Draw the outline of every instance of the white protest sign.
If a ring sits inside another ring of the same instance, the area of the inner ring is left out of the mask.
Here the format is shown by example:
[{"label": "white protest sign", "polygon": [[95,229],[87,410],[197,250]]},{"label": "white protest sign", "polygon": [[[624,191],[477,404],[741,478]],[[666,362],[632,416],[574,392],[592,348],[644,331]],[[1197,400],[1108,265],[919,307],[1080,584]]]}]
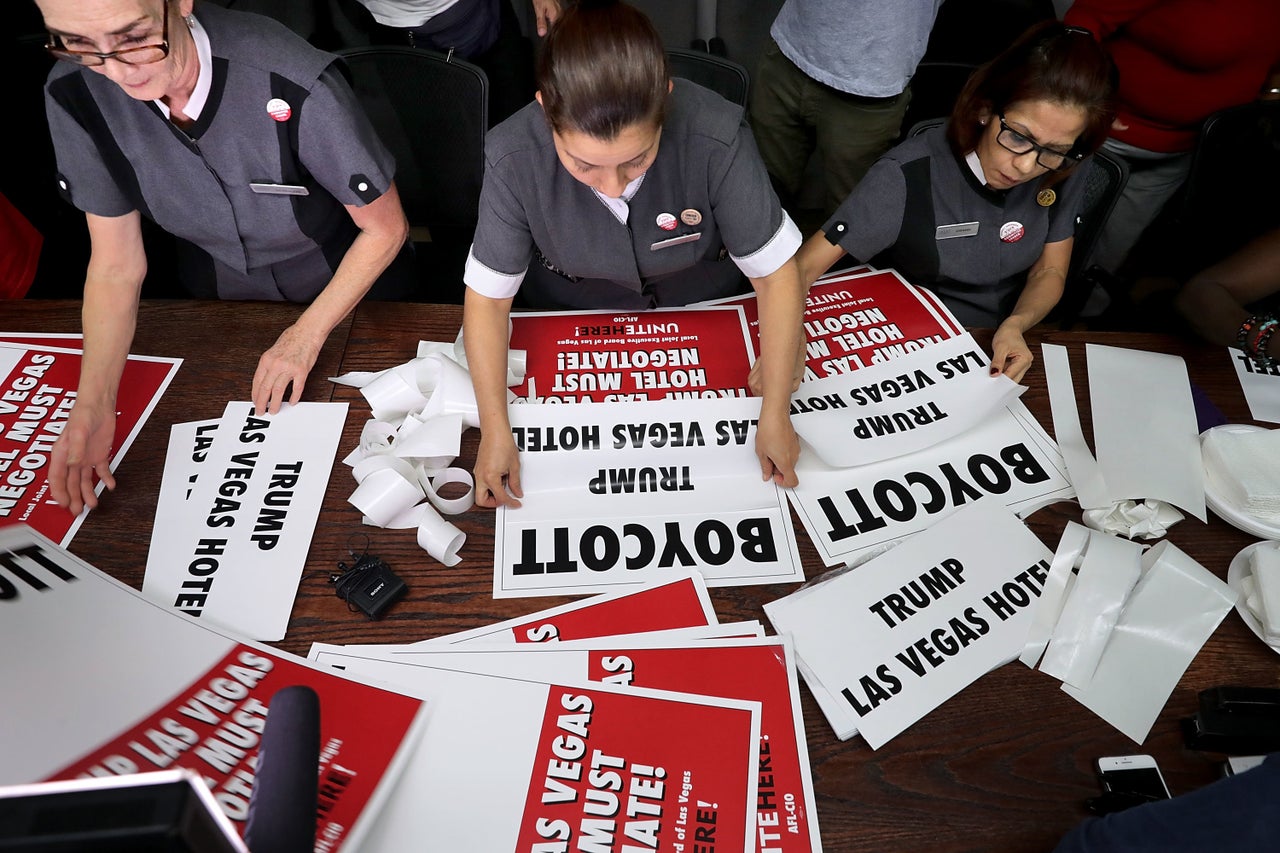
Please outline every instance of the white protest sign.
[{"label": "white protest sign", "polygon": [[1015,400],[976,427],[944,443],[908,455],[851,468],[830,468],[804,447],[796,467],[799,485],[790,491],[791,501],[826,565],[855,564],[887,544],[924,529],[983,496],[993,495],[1018,514],[1026,515],[1042,507],[1074,496],[1062,458],[1051,440],[1020,401]]},{"label": "white protest sign", "polygon": [[1053,553],[998,501],[988,498],[976,502],[863,566],[763,606],[775,630],[792,634],[806,680],[815,679],[836,701],[822,706],[838,736],[845,738],[855,730],[876,749],[989,670],[1017,656],[1023,646]]},{"label": "white protest sign", "polygon": [[754,448],[760,401],[757,397],[558,405],[526,404],[509,406],[510,425],[521,456],[522,507],[500,507],[496,516],[494,597],[578,594],[655,581],[672,571],[698,569],[709,587],[803,581],[804,575],[783,490],[771,481],[763,481]]},{"label": "white protest sign", "polygon": [[1265,368],[1240,350],[1229,348],[1227,350],[1254,420],[1280,423],[1280,361]]},{"label": "white protest sign", "polygon": [[[251,402],[228,403],[188,500],[182,502],[168,501],[157,510],[142,592],[153,600],[256,640],[278,640],[283,638],[346,416],[346,403],[303,403],[285,406],[277,415],[255,416]],[[185,478],[190,461],[178,469]],[[186,436],[179,459],[188,451]]]},{"label": "white protest sign", "polygon": [[967,333],[888,361],[803,383],[792,396],[790,410],[796,432],[828,466],[838,467],[863,465],[922,450],[957,436],[981,422],[1026,390],[1003,375],[989,376],[990,360]]}]

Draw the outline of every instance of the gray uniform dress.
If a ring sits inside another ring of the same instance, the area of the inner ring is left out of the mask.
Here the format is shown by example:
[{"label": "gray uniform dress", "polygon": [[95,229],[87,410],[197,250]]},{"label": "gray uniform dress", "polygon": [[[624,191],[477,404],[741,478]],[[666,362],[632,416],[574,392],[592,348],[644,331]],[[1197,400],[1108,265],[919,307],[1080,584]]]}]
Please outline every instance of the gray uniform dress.
[{"label": "gray uniform dress", "polygon": [[521,291],[521,305],[548,309],[642,308],[686,304],[742,291],[745,276],[759,278],[774,272],[792,257],[802,238],[780,206],[743,119],[742,109],[687,81],[676,79],[656,158],[628,202],[625,221],[588,186],[578,181],[560,164],[542,108],[534,102],[491,131],[486,141],[486,170],[480,203],[479,221],[465,274],[467,286],[492,298],[508,298]]},{"label": "gray uniform dress", "polygon": [[[965,326],[993,327],[1010,313],[1025,282],[1025,272],[1041,255],[1045,245],[1072,237],[1084,190],[1084,169],[1078,166],[1066,180],[1054,186],[1054,201],[1046,206],[1036,201],[1042,182],[1034,180],[1000,192],[982,184],[967,163],[952,152],[942,126],[905,141],[880,158],[822,229],[828,239],[854,257],[882,268],[893,267],[913,283],[934,290]],[[949,236],[959,231],[968,236]]]},{"label": "gray uniform dress", "polygon": [[[46,85],[46,107],[57,157],[59,186],[66,199],[84,212],[113,218],[137,210],[178,238],[183,284],[197,296],[308,302],[325,287],[358,230],[343,205],[364,205],[377,199],[390,187],[395,166],[329,54],[317,50],[273,19],[201,4],[198,19],[208,37],[212,72],[207,100],[194,125],[186,133],[171,123],[154,103],[133,99],[107,77],[68,63],[56,63]],[[305,188],[306,195],[254,192],[251,182]],[[177,18],[170,26],[186,26]]]}]

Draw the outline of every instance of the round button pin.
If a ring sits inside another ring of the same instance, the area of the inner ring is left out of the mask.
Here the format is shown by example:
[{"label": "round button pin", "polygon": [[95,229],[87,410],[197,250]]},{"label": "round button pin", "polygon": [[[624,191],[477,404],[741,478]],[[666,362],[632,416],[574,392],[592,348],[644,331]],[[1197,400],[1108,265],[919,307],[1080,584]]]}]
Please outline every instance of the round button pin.
[{"label": "round button pin", "polygon": [[1000,240],[1007,243],[1011,243],[1019,241],[1023,236],[1025,231],[1024,227],[1021,223],[1014,221],[1004,223],[1000,228],[999,233]]},{"label": "round button pin", "polygon": [[1036,199],[1038,205],[1044,207],[1048,207],[1054,204],[1056,200],[1056,194],[1054,190],[1050,189],[1043,189],[1037,194]]},{"label": "round button pin", "polygon": [[702,220],[702,214],[696,209],[689,208],[684,210],[680,214],[680,220],[687,225],[692,226],[698,225]]},{"label": "round button pin", "polygon": [[663,212],[656,217],[656,224],[661,228],[668,231],[673,230],[677,227],[677,221],[675,216],[671,213]]},{"label": "round button pin", "polygon": [[266,110],[273,119],[279,122],[287,121],[291,116],[291,107],[287,101],[279,98],[273,98],[266,104]]}]

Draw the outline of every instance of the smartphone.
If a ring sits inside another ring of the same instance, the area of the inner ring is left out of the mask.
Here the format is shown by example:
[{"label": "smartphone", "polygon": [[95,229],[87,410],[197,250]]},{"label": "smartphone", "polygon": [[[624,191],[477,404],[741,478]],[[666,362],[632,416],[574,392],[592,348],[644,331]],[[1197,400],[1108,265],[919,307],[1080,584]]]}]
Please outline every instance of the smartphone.
[{"label": "smartphone", "polygon": [[1106,793],[1131,796],[1137,799],[1151,801],[1170,798],[1171,795],[1153,756],[1136,753],[1135,755],[1111,756],[1099,758],[1097,764],[1102,786]]}]

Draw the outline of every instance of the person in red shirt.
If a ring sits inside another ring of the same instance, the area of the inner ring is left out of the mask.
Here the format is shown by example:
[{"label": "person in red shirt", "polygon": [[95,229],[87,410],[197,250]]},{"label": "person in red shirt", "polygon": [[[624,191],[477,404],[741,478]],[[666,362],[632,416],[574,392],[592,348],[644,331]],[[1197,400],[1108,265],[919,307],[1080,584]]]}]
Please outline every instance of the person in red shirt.
[{"label": "person in red shirt", "polygon": [[1280,95],[1280,3],[1275,0],[1076,0],[1063,16],[1066,24],[1086,28],[1108,49],[1119,71],[1116,117],[1104,151],[1125,160],[1131,170],[1128,182],[1100,237],[1092,260],[1108,272],[1118,274],[1131,249],[1186,178],[1200,126],[1212,113],[1268,95]]}]

